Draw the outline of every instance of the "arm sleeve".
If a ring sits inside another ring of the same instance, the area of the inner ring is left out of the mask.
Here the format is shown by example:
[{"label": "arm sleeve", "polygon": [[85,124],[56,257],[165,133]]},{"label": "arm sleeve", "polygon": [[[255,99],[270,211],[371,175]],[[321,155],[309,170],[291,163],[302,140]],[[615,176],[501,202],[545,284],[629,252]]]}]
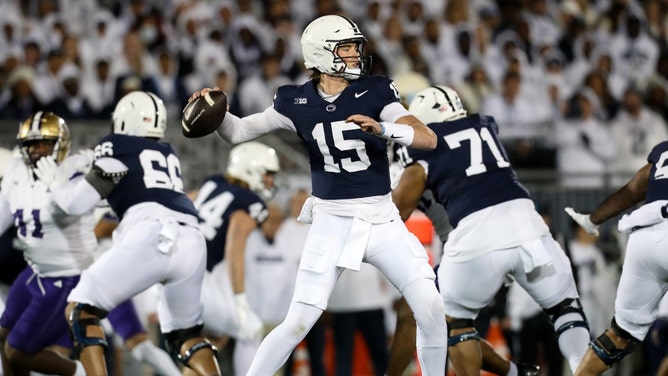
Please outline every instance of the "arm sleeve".
[{"label": "arm sleeve", "polygon": [[[51,187],[51,191],[53,196],[53,200],[58,207],[68,215],[81,215],[93,209],[102,198],[99,192],[90,184],[87,177],[74,180],[65,184],[56,184]],[[92,170],[89,174],[93,174]]]},{"label": "arm sleeve", "polygon": [[286,129],[295,131],[294,125],[290,119],[276,111],[273,107],[268,107],[265,111],[255,114],[240,118],[230,113],[226,114],[221,125],[216,132],[222,139],[230,143],[235,144],[252,140],[260,137],[268,133],[277,129]]},{"label": "arm sleeve", "polygon": [[399,102],[392,102],[385,106],[381,112],[380,116],[380,120],[392,123],[396,123],[396,121],[402,117],[409,115],[413,115]]}]

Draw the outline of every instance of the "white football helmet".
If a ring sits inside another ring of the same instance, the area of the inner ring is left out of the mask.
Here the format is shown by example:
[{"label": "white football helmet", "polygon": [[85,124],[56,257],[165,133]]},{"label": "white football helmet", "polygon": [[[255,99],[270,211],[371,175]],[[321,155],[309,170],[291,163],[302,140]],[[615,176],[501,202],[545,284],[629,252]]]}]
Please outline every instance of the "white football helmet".
[{"label": "white football helmet", "polygon": [[166,108],[163,102],[159,97],[152,93],[144,91],[133,91],[122,97],[117,104],[112,115],[113,128],[112,129],[113,133],[135,136],[161,139],[164,135],[167,121],[167,113]]},{"label": "white football helmet", "polygon": [[226,173],[230,176],[246,182],[250,189],[268,198],[272,196],[272,189],[275,187],[266,187],[263,178],[266,173],[275,173],[280,170],[278,157],[274,149],[259,142],[248,142],[236,146],[230,151]]},{"label": "white football helmet", "polygon": [[409,111],[425,124],[450,121],[465,117],[467,113],[463,106],[459,95],[452,89],[446,86],[433,86],[416,93],[409,105]]},{"label": "white football helmet", "polygon": [[[368,74],[372,58],[364,56],[364,50],[367,40],[355,23],[346,17],[338,15],[327,15],[318,18],[311,22],[305,29],[302,35],[301,44],[304,61],[307,69],[315,69],[322,73],[342,76],[349,80],[355,80],[360,76]],[[345,62],[336,53],[338,46],[345,43],[357,43],[359,54],[359,68],[348,68]]]}]

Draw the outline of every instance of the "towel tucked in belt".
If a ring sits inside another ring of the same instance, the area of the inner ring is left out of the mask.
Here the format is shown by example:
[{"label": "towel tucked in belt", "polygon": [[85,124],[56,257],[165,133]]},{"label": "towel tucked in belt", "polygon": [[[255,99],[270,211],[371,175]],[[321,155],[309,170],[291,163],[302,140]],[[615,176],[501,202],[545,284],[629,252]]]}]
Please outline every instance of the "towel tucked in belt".
[{"label": "towel tucked in belt", "polygon": [[372,227],[372,224],[356,217],[354,217],[349,232],[344,242],[342,250],[337,263],[337,266],[358,271],[360,270],[362,260],[364,256]]}]

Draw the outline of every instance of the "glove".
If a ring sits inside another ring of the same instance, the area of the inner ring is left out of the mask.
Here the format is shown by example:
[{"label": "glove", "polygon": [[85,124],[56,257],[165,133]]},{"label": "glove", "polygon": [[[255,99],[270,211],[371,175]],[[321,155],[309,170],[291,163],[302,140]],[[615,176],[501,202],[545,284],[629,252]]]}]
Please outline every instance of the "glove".
[{"label": "glove", "polygon": [[260,337],[263,328],[263,324],[259,317],[251,310],[247,297],[245,293],[235,294],[235,299],[239,323],[239,331],[237,335],[237,339],[242,341],[255,339]]},{"label": "glove", "polygon": [[629,214],[625,214],[618,222],[618,231],[622,233],[629,233],[637,228],[650,226],[662,222],[665,218],[666,208],[664,207],[665,203],[664,201],[654,201],[654,202],[644,205]]},{"label": "glove", "polygon": [[566,207],[564,211],[588,233],[597,237],[599,234],[598,228],[599,226],[592,223],[590,219],[590,214],[583,214],[579,213],[570,207]]},{"label": "glove", "polygon": [[33,169],[34,175],[41,181],[50,189],[55,182],[58,174],[58,166],[52,156],[45,156],[36,161],[36,168]]}]

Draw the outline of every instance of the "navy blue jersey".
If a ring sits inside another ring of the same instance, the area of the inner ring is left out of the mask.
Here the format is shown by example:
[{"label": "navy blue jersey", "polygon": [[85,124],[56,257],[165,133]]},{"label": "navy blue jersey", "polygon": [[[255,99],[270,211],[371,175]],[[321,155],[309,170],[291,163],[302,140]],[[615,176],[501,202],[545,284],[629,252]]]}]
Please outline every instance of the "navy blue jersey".
[{"label": "navy blue jersey", "polygon": [[191,200],[184,194],[180,163],[171,145],[140,137],[117,134],[111,134],[101,139],[95,149],[95,158],[110,157],[121,161],[128,169],[127,175],[120,179],[106,199],[120,220],[128,208],[136,204],[147,202],[155,202],[175,211],[196,216],[197,213]]},{"label": "navy blue jersey", "polygon": [[200,188],[194,203],[199,213],[200,228],[207,241],[207,270],[210,270],[223,259],[227,233],[230,217],[233,213],[239,210],[245,211],[260,224],[266,219],[268,212],[265,202],[256,194],[252,191],[237,185],[231,184],[221,175],[215,175],[206,179]]},{"label": "navy blue jersey", "polygon": [[311,81],[300,86],[287,85],[279,88],[274,100],[274,108],[280,113],[290,118],[308,151],[310,158],[313,196],[323,199],[348,199],[387,194],[390,190],[390,182],[386,140],[363,132],[356,124],[344,122],[348,116],[356,114],[366,115],[379,120],[382,109],[390,103],[399,101],[398,92],[390,79],[382,76],[368,76],[352,81],[334,102],[330,103],[324,100],[319,94],[315,83]]},{"label": "navy blue jersey", "polygon": [[656,145],[651,151],[648,156],[648,162],[653,164],[650,173],[646,197],[646,204],[658,200],[668,200],[668,141],[664,141]]},{"label": "navy blue jersey", "polygon": [[435,150],[423,151],[403,147],[398,156],[405,166],[421,160],[428,162],[427,188],[433,191],[436,200],[445,207],[451,226],[455,228],[460,220],[470,214],[493,205],[520,198],[530,198],[529,192],[519,181],[509,162],[505,151],[497,137],[498,127],[493,118],[476,114],[460,119],[443,123],[433,123],[428,125],[438,136],[438,144]]}]

